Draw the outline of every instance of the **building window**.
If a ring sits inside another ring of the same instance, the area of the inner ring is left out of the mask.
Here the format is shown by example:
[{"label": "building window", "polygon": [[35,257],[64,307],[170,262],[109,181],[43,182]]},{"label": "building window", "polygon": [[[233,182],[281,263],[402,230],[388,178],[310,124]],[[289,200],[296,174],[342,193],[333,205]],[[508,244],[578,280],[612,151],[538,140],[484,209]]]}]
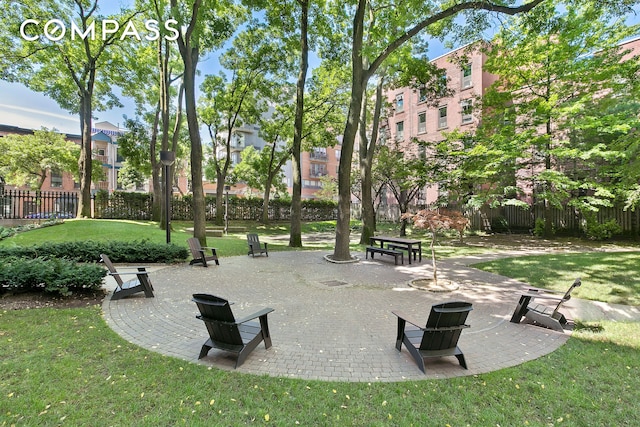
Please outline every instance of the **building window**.
[{"label": "building window", "polygon": [[327,160],[327,153],[326,148],[322,147],[318,148],[314,148],[310,153],[310,158],[314,160]]},{"label": "building window", "polygon": [[232,135],[231,144],[232,147],[236,147],[241,148],[245,147],[245,135],[242,133],[236,133],[235,131]]},{"label": "building window", "polygon": [[426,160],[426,148],[424,145],[420,145],[418,148],[418,155],[421,160]]},{"label": "building window", "polygon": [[469,98],[468,100],[464,100],[461,102],[462,124],[467,124],[472,122],[473,121],[472,112],[472,102]]},{"label": "building window", "polygon": [[427,98],[427,91],[426,87],[422,86],[419,89],[418,101],[419,103],[426,102]]},{"label": "building window", "polygon": [[62,174],[60,170],[52,169],[51,172],[51,187],[56,188],[62,187]]},{"label": "building window", "polygon": [[462,69],[462,89],[468,88],[472,86],[472,69],[471,64],[466,64]]},{"label": "building window", "polygon": [[422,112],[418,114],[418,133],[425,133],[426,131],[426,112]]},{"label": "building window", "polygon": [[396,113],[402,112],[404,111],[404,107],[403,94],[399,94],[397,95],[396,96]]},{"label": "building window", "polygon": [[378,144],[382,146],[386,145],[386,143],[388,139],[388,132],[389,134],[388,128],[384,127],[386,128],[382,128],[379,130],[378,143]]},{"label": "building window", "polygon": [[447,108],[448,107],[444,106],[438,109],[438,127],[439,129],[446,128],[447,126]]},{"label": "building window", "polygon": [[325,164],[317,163],[312,163],[310,166],[310,176],[313,177],[319,177],[327,175],[326,166]]},{"label": "building window", "polygon": [[404,122],[402,121],[396,123],[396,140],[403,140],[404,138]]},{"label": "building window", "polygon": [[241,152],[232,152],[231,155],[231,163],[232,165],[236,165],[240,163],[242,159],[241,158]]},{"label": "building window", "polygon": [[341,150],[335,150],[335,154],[336,160],[338,160],[339,162],[341,155]]}]

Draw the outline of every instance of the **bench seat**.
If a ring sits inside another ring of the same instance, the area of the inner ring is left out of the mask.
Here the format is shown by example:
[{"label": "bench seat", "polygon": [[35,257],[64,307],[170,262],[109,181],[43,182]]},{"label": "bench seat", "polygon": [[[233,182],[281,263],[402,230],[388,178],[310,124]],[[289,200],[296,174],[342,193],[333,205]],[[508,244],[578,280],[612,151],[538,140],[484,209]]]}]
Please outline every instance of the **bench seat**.
[{"label": "bench seat", "polygon": [[[387,248],[394,250],[403,250],[408,252],[408,246],[404,245],[393,244],[389,244]],[[420,249],[421,248],[416,247],[412,247],[413,259],[415,262],[417,259],[417,254],[419,253]]]},{"label": "bench seat", "polygon": [[366,246],[366,258],[368,259],[369,254],[371,254],[371,258],[374,259],[374,253],[378,253],[386,255],[390,255],[394,256],[395,261],[395,265],[398,265],[398,258],[400,257],[402,264],[404,264],[404,252],[392,249],[384,248],[373,246]]}]

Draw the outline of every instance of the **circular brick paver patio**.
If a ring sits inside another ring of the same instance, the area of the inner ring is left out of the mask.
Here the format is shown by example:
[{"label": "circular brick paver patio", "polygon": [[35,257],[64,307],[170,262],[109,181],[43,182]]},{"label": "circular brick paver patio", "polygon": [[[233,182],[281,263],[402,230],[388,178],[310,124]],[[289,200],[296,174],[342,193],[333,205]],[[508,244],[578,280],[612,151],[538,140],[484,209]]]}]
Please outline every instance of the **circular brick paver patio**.
[{"label": "circular brick paver patio", "polygon": [[[326,252],[310,251],[273,252],[267,257],[224,257],[219,266],[201,267],[184,264],[153,269],[150,275],[155,291],[155,298],[145,298],[143,293],[122,300],[112,301],[107,297],[103,304],[104,317],[109,325],[126,340],[159,353],[224,369],[234,369],[234,355],[214,349],[202,360],[197,359],[201,346],[208,337],[204,324],[194,316],[199,313],[190,296],[195,293],[210,293],[233,301],[234,314],[240,318],[266,306],[276,309],[268,316],[273,345],[268,351],[261,343],[237,370],[241,372],[293,378],[360,382],[417,380],[431,378],[444,378],[477,374],[517,365],[550,353],[566,342],[569,335],[525,324],[511,324],[509,320],[518,300],[518,290],[525,287],[523,283],[470,268],[459,260],[440,261],[438,265],[442,275],[455,280],[461,285],[456,291],[443,293],[426,292],[407,286],[412,279],[427,277],[431,274],[430,261],[395,266],[391,257],[364,261],[364,254],[359,252],[360,262],[352,264],[332,264],[322,259]],[[398,310],[426,322],[431,305],[450,300],[472,301],[474,308],[466,322],[472,326],[462,332],[459,345],[464,353],[469,369],[463,370],[453,356],[427,361],[426,375],[421,372],[404,347],[400,353],[395,348],[396,318],[391,311]]]}]

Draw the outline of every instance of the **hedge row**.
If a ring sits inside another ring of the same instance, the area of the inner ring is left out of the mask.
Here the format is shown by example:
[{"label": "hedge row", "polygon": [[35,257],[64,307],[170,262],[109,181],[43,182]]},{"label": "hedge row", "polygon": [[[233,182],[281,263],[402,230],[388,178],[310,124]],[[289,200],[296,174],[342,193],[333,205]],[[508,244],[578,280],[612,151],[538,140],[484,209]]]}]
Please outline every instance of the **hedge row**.
[{"label": "hedge row", "polygon": [[65,259],[25,258],[12,257],[4,258],[0,262],[0,292],[33,291],[40,291],[56,293],[66,296],[83,291],[100,289],[104,278],[106,274],[106,270],[98,264],[80,264]]},{"label": "hedge row", "polygon": [[51,243],[44,243],[27,247],[0,247],[0,259],[7,257],[36,258],[40,257],[47,258],[62,258],[70,261],[91,263],[100,262],[100,254],[107,254],[113,263],[170,263],[185,260],[189,254],[186,248],[172,244],[165,244],[153,243],[145,240],[128,242],[120,241],[97,242],[89,241]]},{"label": "hedge row", "polygon": [[79,242],[45,243],[27,247],[0,247],[0,293],[22,291],[41,291],[55,293],[67,296],[76,292],[101,289],[106,272],[105,268],[97,263],[102,253],[107,254],[114,263],[165,263],[185,260],[188,256],[188,249],[172,244],[168,245],[142,241],[125,242],[117,241],[103,242],[83,241]]}]

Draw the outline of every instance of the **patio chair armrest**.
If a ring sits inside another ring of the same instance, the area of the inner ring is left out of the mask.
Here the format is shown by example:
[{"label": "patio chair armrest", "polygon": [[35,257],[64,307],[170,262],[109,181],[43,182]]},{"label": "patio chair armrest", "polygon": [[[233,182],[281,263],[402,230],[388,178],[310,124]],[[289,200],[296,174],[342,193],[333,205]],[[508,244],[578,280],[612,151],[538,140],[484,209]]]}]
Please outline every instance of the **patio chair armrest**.
[{"label": "patio chair armrest", "polygon": [[568,301],[569,298],[564,298],[564,294],[559,294],[561,293],[551,295],[543,293],[540,293],[536,291],[532,292],[528,291],[524,293],[520,293],[520,296],[529,297],[532,299],[543,299],[553,301]]},{"label": "patio chair armrest", "polygon": [[[146,271],[147,267],[145,266],[118,266],[118,270],[137,270],[138,272],[142,272]],[[127,274],[126,272],[122,274]]]},{"label": "patio chair armrest", "polygon": [[237,319],[235,323],[240,324],[244,323],[251,320],[264,316],[274,311],[274,309],[272,308],[267,307],[257,312],[247,316],[241,319]]},{"label": "patio chair armrest", "polygon": [[412,319],[407,315],[403,313],[395,311],[391,312],[399,318],[397,319],[401,319],[407,323],[409,323],[414,326],[420,329],[424,329],[424,324],[427,321],[423,322],[422,321],[423,326],[421,326],[417,320]]},{"label": "patio chair armrest", "polygon": [[109,272],[108,274],[112,276],[116,276],[133,275],[138,275],[143,274],[145,275],[149,273],[145,270],[137,270],[139,271],[123,272]]},{"label": "patio chair armrest", "polygon": [[420,329],[426,332],[437,331],[453,331],[455,330],[468,328],[471,326],[469,325],[464,324],[460,325],[445,327],[421,327]]}]

